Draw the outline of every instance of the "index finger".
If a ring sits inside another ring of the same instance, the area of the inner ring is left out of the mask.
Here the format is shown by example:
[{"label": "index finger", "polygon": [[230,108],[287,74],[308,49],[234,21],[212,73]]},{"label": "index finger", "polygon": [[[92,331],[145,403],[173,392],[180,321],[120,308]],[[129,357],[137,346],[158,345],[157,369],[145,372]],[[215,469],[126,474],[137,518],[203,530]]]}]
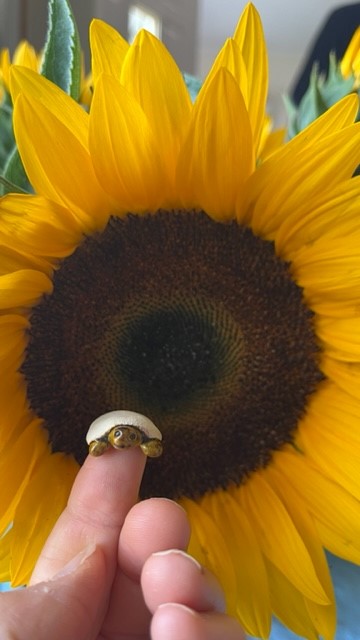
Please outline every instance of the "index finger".
[{"label": "index finger", "polygon": [[50,579],[72,558],[89,544],[95,544],[102,547],[110,576],[115,570],[119,535],[128,510],[137,502],[140,484],[145,465],[146,458],[140,449],[130,448],[120,452],[110,448],[104,455],[96,458],[89,456],[80,470],[73,486],[67,506],[57,522],[43,549],[31,578],[30,584]]}]

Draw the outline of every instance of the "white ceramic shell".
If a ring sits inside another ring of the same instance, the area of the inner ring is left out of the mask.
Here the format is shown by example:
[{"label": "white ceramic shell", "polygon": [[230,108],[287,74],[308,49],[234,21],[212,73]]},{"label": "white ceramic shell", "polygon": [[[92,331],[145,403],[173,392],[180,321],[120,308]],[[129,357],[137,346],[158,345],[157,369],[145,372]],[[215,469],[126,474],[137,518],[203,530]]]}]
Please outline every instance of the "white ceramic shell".
[{"label": "white ceramic shell", "polygon": [[86,436],[86,440],[88,444],[93,441],[104,436],[115,426],[132,426],[138,428],[150,438],[155,438],[162,441],[162,435],[160,431],[150,419],[143,415],[135,412],[123,410],[117,410],[105,414],[97,418],[90,426]]}]

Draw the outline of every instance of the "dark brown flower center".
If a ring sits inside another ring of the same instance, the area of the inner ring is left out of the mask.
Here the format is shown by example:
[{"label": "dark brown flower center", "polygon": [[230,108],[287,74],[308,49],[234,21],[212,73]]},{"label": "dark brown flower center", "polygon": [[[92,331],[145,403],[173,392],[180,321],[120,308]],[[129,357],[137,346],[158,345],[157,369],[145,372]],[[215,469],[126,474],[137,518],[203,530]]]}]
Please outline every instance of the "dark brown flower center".
[{"label": "dark brown flower center", "polygon": [[125,219],[112,218],[103,233],[85,239],[73,254],[64,260],[54,275],[54,292],[43,299],[33,310],[28,348],[22,370],[27,382],[29,400],[34,411],[43,418],[54,450],[70,453],[81,463],[87,454],[85,436],[89,425],[96,417],[110,410],[126,409],[143,413],[152,419],[164,434],[164,452],[161,458],[148,461],[142,488],[142,495],[197,496],[233,482],[240,484],[253,472],[269,462],[273,452],[292,439],[309,397],[321,378],[317,363],[319,354],[310,311],[304,302],[301,289],[294,282],[288,265],[275,256],[273,244],[255,236],[250,230],[235,223],[216,223],[204,213],[184,211],[160,211],[142,217],[129,214]]}]

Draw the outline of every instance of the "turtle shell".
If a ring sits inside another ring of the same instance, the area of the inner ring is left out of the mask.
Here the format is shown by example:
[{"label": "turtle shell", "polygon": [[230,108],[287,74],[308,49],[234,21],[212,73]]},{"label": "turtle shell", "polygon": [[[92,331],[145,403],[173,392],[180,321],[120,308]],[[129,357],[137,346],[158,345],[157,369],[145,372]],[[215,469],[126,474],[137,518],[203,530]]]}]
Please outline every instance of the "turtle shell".
[{"label": "turtle shell", "polygon": [[162,435],[160,431],[150,419],[143,415],[135,412],[123,410],[117,410],[105,414],[94,420],[90,426],[86,436],[86,440],[88,444],[95,440],[102,439],[107,436],[111,429],[117,426],[128,426],[135,427],[145,434],[148,438],[162,440]]}]

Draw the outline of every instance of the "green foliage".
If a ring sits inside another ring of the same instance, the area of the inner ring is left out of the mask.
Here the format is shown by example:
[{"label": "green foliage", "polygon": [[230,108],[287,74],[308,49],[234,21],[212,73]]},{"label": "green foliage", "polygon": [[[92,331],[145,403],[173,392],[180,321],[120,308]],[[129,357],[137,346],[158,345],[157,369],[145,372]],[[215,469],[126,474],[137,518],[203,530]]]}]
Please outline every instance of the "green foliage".
[{"label": "green foliage", "polygon": [[[41,73],[75,99],[79,101],[81,77],[81,48],[77,26],[68,0],[49,0],[48,7],[48,26]],[[33,191],[25,172],[15,141],[12,122],[13,108],[10,95],[6,91],[0,107],[0,195],[12,192],[20,193]]]},{"label": "green foliage", "polygon": [[308,88],[297,107],[287,95],[284,99],[288,118],[288,138],[292,138],[339,100],[353,91],[355,77],[343,78],[340,69],[340,64],[338,63],[334,54],[330,54],[329,61],[329,71],[327,76],[319,72],[316,63],[313,67]]},{"label": "green foliage", "polygon": [[2,172],[7,162],[7,159],[15,144],[12,123],[12,105],[9,98],[6,94],[1,105],[0,103],[0,173]]},{"label": "green foliage", "polygon": [[183,75],[184,79],[192,101],[196,101],[195,100],[200,90],[202,82],[196,77],[185,72]]},{"label": "green foliage", "polygon": [[7,161],[2,174],[0,177],[0,188],[1,196],[12,192],[21,193],[28,193],[32,190],[26,174],[16,145],[15,145],[12,150],[7,159]]},{"label": "green foliage", "polygon": [[26,176],[25,171],[18,152],[13,133],[12,118],[12,104],[9,95],[6,94],[0,107],[0,196],[10,192],[26,192],[32,190]]},{"label": "green foliage", "polygon": [[49,16],[48,31],[45,45],[43,62],[41,72],[46,77],[60,87],[77,101],[80,95],[81,71],[81,49],[78,31],[74,17],[70,6],[68,0],[49,0]]}]

